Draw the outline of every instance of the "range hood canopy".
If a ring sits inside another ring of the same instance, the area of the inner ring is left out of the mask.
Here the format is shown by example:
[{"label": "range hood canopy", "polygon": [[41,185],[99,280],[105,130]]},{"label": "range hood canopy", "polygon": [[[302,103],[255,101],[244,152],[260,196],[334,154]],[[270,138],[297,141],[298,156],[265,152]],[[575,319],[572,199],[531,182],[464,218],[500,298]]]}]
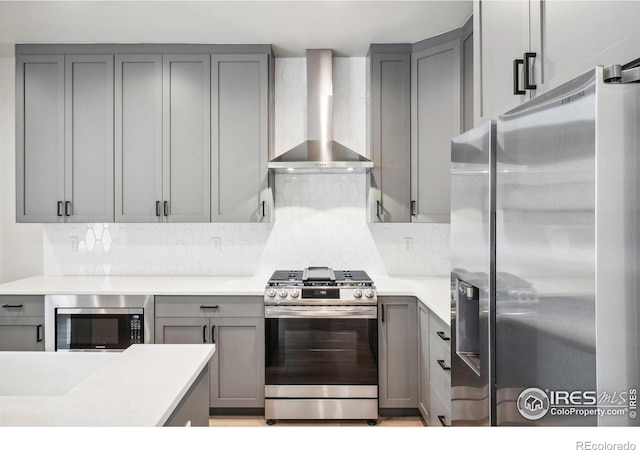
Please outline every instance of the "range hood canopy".
[{"label": "range hood canopy", "polygon": [[332,50],[328,49],[308,49],[306,53],[307,63],[307,134],[308,140],[268,162],[268,168],[280,172],[302,172],[325,173],[329,172],[350,173],[363,173],[373,167],[373,162],[354,151],[333,140],[333,115]]}]

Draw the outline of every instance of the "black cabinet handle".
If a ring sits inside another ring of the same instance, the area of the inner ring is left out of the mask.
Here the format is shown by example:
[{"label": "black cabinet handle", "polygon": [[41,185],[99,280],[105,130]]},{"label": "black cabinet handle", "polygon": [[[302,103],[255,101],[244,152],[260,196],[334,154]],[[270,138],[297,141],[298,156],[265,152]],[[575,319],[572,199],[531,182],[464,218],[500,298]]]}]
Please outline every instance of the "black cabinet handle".
[{"label": "black cabinet handle", "polygon": [[164,216],[169,216],[169,206],[168,201],[164,201]]},{"label": "black cabinet handle", "polygon": [[531,74],[530,69],[531,66],[530,61],[536,57],[536,52],[525,52],[524,55],[524,80],[525,86],[523,87],[527,90],[533,90],[537,89],[536,84],[531,84],[530,81]]},{"label": "black cabinet handle", "polygon": [[40,331],[42,330],[43,326],[42,324],[38,324],[36,328],[36,342],[42,342],[43,340],[42,336],[41,338],[41,333]]},{"label": "black cabinet handle", "polygon": [[58,201],[57,204],[57,215],[58,217],[62,217],[64,213],[63,210],[63,203],[62,201]]},{"label": "black cabinet handle", "polygon": [[445,341],[449,341],[450,339],[450,337],[446,336],[444,332],[440,331],[439,330],[436,334],[440,337],[441,340]]},{"label": "black cabinet handle", "polygon": [[203,339],[203,343],[207,343],[206,335],[207,327],[208,326],[204,325],[202,330],[203,334],[202,339]]},{"label": "black cabinet handle", "polygon": [[445,421],[445,416],[443,415],[437,415],[438,419],[443,427],[447,427],[448,426]]},{"label": "black cabinet handle", "polygon": [[525,90],[520,89],[520,85],[519,66],[524,65],[524,59],[515,59],[513,63],[513,95],[523,95],[527,94]]},{"label": "black cabinet handle", "polygon": [[216,343],[215,336],[215,325],[213,325],[211,331],[211,343],[214,344]]},{"label": "black cabinet handle", "polygon": [[71,216],[73,213],[71,206],[71,202],[69,201],[65,201],[65,216]]},{"label": "black cabinet handle", "polygon": [[266,216],[265,207],[265,203],[267,202],[263,201],[262,202],[261,206],[262,208],[262,217],[265,217]]},{"label": "black cabinet handle", "polygon": [[381,321],[384,322],[385,318],[385,311],[384,304],[381,304]]},{"label": "black cabinet handle", "polygon": [[416,204],[416,201],[412,200],[410,204],[410,215],[412,216],[416,216],[416,212],[415,208]]},{"label": "black cabinet handle", "polygon": [[449,367],[445,365],[445,362],[446,361],[438,359],[437,362],[443,370],[451,370],[451,367]]},{"label": "black cabinet handle", "polygon": [[156,216],[159,217],[162,215],[160,205],[160,201],[156,201]]},{"label": "black cabinet handle", "polygon": [[219,307],[219,305],[201,305],[200,308],[203,309],[218,309]]},{"label": "black cabinet handle", "polygon": [[23,304],[17,304],[13,305],[9,304],[5,304],[4,306],[3,304],[3,308],[22,308],[23,306]]},{"label": "black cabinet handle", "polygon": [[382,214],[382,205],[380,200],[378,200],[376,201],[377,205],[376,214],[378,217],[379,218],[381,218]]}]

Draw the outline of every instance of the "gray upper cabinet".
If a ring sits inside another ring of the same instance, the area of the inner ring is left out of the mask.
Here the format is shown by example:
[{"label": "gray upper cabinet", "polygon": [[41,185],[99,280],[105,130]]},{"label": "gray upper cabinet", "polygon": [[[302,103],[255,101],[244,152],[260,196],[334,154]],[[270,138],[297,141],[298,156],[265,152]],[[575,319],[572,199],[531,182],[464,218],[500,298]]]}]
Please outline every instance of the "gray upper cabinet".
[{"label": "gray upper cabinet", "polygon": [[375,167],[370,171],[367,186],[368,212],[367,217],[369,222],[411,222],[411,176],[410,157],[411,91],[411,44],[375,44],[370,46],[367,58],[367,146]]},{"label": "gray upper cabinet", "polygon": [[16,192],[17,222],[56,222],[65,220],[62,215],[58,216],[64,198],[64,55],[25,55],[16,57]]},{"label": "gray upper cabinet", "polygon": [[268,211],[271,206],[267,193],[268,185],[268,171],[267,166],[269,146],[269,54],[219,54],[212,55],[211,66],[212,127],[211,190],[211,221],[216,222],[254,222],[267,221]]},{"label": "gray upper cabinet", "polygon": [[461,47],[460,31],[456,31],[415,44],[411,58],[412,82],[411,147],[411,203],[412,220],[420,222],[450,222],[450,165],[451,139],[461,133]]},{"label": "gray upper cabinet", "polygon": [[163,200],[162,141],[162,55],[116,55],[115,60],[115,222],[162,222],[164,215]]},{"label": "gray upper cabinet", "polygon": [[[530,1],[499,2],[475,0],[474,5],[474,73],[475,85],[474,94],[475,124],[478,125],[488,120],[494,119],[500,114],[519,105],[530,98],[530,91],[523,89],[522,67],[518,67],[518,75],[514,78],[514,60],[523,59],[524,53],[531,51],[530,40]],[[514,81],[518,81],[519,89],[526,93],[514,95]]]},{"label": "gray upper cabinet", "polygon": [[170,222],[210,222],[211,175],[210,168],[211,157],[210,144],[210,55],[175,54],[177,55],[163,55],[163,168],[165,183],[163,187],[163,212]]},{"label": "gray upper cabinet", "polygon": [[113,129],[113,55],[22,55],[17,58],[17,83],[16,88],[17,126],[17,222],[114,222],[113,163],[114,150]]},{"label": "gray upper cabinet", "polygon": [[[585,72],[596,65],[626,64],[640,57],[638,46],[640,39],[640,29],[637,24],[640,13],[640,2],[628,1],[609,2],[605,1],[585,1],[557,2],[535,2],[531,9],[534,19],[536,35],[532,34],[532,44],[537,47],[542,56],[536,65],[536,79],[539,80],[538,93],[555,87]],[[578,16],[580,20],[567,20]]]},{"label": "gray upper cabinet", "polygon": [[114,85],[113,55],[66,55],[65,60],[65,211],[66,220],[70,222],[114,222],[114,182],[113,178],[114,160],[114,144],[113,125],[114,103],[113,93]]}]

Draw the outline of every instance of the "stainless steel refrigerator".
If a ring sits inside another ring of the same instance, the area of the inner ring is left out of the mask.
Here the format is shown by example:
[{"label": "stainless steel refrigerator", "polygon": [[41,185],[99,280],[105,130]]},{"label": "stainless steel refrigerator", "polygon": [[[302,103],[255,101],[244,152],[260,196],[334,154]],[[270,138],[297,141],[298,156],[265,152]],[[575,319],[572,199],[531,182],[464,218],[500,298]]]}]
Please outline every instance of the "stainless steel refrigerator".
[{"label": "stainless steel refrigerator", "polygon": [[500,116],[496,122],[474,130],[452,140],[452,214],[451,218],[452,278],[452,425],[615,426],[639,425],[636,397],[639,386],[640,258],[640,84],[635,83],[640,69],[621,71],[617,68],[598,67]]}]

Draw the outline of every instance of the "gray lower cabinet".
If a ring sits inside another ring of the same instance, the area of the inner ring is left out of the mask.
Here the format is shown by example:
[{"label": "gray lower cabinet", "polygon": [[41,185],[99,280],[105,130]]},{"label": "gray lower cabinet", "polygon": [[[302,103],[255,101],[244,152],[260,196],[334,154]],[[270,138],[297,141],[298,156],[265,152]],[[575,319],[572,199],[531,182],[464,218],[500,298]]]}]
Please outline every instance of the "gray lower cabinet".
[{"label": "gray lower cabinet", "polygon": [[411,146],[410,142],[411,112],[411,44],[375,44],[370,46],[367,58],[367,146],[375,167],[368,173],[367,194],[368,207],[367,216],[369,222],[411,222]]},{"label": "gray lower cabinet", "polygon": [[210,408],[232,409],[245,408],[264,408],[264,309],[262,297],[164,296],[155,296],[155,338],[157,344],[170,343],[188,344],[209,343],[216,343],[216,351],[210,363]]},{"label": "gray lower cabinet", "polygon": [[[441,320],[434,312],[430,311],[428,329],[429,338],[428,368],[429,372],[428,383],[428,389],[429,413],[426,419],[429,426],[451,426],[451,370],[450,347],[450,327]],[[421,384],[421,389],[426,387]]]},{"label": "gray lower cabinet", "polygon": [[164,54],[163,59],[163,196],[162,213],[168,222],[210,222],[211,177],[210,168],[211,159],[210,142],[210,112],[211,108],[210,87],[210,54]]},{"label": "gray lower cabinet", "polygon": [[379,360],[379,409],[410,409],[415,410],[418,406],[418,340],[416,316],[417,312],[417,299],[413,297],[379,297],[378,302],[379,346],[378,356]]},{"label": "gray lower cabinet", "polygon": [[211,61],[212,127],[211,194],[211,221],[216,222],[257,222],[268,221],[269,211],[272,207],[268,194],[268,171],[267,167],[269,147],[269,97],[270,93],[269,72],[270,55],[264,54],[213,54]]},{"label": "gray lower cabinet", "polygon": [[17,56],[16,88],[17,214],[17,222],[114,222],[114,184],[113,180],[114,156],[113,118],[114,108],[113,87],[114,79],[112,55],[21,55]]},{"label": "gray lower cabinet", "polygon": [[40,296],[0,296],[0,351],[44,351],[44,297]]},{"label": "gray lower cabinet", "polygon": [[430,387],[429,380],[429,344],[430,340],[429,327],[429,310],[422,302],[418,302],[418,392],[418,408],[424,420],[428,422],[430,420],[429,407],[429,391]]}]

